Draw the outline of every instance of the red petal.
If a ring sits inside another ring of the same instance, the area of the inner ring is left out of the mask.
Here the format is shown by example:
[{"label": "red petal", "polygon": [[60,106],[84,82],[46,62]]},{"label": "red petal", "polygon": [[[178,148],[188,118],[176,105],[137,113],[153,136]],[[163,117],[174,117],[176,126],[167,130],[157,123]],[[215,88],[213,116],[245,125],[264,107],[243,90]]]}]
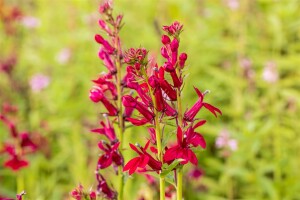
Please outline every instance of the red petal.
[{"label": "red petal", "polygon": [[138,163],[140,159],[139,157],[136,157],[132,159],[124,166],[123,171],[127,171],[136,165],[136,163]]},{"label": "red petal", "polygon": [[188,153],[187,151],[189,160],[192,164],[197,165],[198,163],[198,161],[196,156],[192,150],[188,149]]},{"label": "red petal", "polygon": [[178,126],[177,131],[177,141],[179,145],[182,145],[182,139],[183,135],[182,130],[180,126]]},{"label": "red petal", "polygon": [[195,87],[194,88],[197,94],[201,100],[202,103],[203,100],[203,95],[199,89]]},{"label": "red petal", "polygon": [[130,146],[132,150],[133,150],[139,154],[141,154],[141,153],[137,148],[136,146],[130,143],[129,144]]},{"label": "red petal", "polygon": [[215,112],[218,112],[221,116],[222,114],[221,110],[220,110],[217,108],[207,103],[203,103],[204,107],[208,109],[209,111],[215,115],[215,117],[217,117],[217,113]]},{"label": "red petal", "polygon": [[195,129],[199,127],[200,126],[204,125],[206,122],[206,120],[202,120],[198,122],[193,126],[193,129]]},{"label": "red petal", "polygon": [[101,156],[98,160],[98,166],[101,170],[102,169],[109,167],[112,163],[112,156],[109,154],[105,154]]},{"label": "red petal", "polygon": [[138,167],[143,168],[148,164],[149,158],[149,157],[145,155],[144,154],[141,158],[140,162],[138,166]]}]

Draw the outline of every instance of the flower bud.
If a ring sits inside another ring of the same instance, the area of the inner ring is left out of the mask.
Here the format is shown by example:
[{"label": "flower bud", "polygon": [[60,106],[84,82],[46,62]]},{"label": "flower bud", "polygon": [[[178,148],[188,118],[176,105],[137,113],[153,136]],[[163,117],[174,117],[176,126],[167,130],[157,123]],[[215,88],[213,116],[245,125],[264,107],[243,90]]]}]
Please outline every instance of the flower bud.
[{"label": "flower bud", "polygon": [[171,42],[170,38],[166,35],[163,35],[161,39],[162,43],[165,45],[169,44]]}]

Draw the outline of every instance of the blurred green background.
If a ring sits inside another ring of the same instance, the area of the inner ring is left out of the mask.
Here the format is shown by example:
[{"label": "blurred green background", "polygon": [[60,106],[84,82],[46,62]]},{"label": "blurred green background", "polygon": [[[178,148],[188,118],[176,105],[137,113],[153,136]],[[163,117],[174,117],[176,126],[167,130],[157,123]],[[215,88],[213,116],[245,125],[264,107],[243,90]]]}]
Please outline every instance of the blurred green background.
[{"label": "blurred green background", "polygon": [[[196,86],[203,91],[208,89],[212,92],[206,97],[207,101],[220,108],[224,115],[216,119],[207,112],[200,112],[199,117],[207,118],[208,122],[201,130],[208,142],[207,149],[198,153],[199,166],[205,173],[199,179],[185,178],[184,197],[188,200],[221,200],[226,199],[269,200],[300,200],[300,136],[299,109],[300,99],[300,0],[192,0],[188,1],[172,0],[146,0],[142,1],[116,0],[114,3],[115,13],[123,13],[125,25],[121,32],[123,49],[142,46],[150,50],[152,56],[157,56],[161,64],[160,47],[161,25],[168,25],[177,20],[184,24],[180,49],[188,54],[188,75],[183,93],[185,106],[191,106],[198,99],[191,86]],[[24,199],[45,200],[69,199],[69,192],[80,183],[87,189],[96,186],[94,172],[100,150],[96,147],[100,137],[90,133],[90,129],[98,126],[99,104],[94,104],[88,99],[89,90],[92,86],[92,80],[105,69],[97,55],[99,46],[92,37],[101,31],[97,23],[99,18],[98,7],[100,2],[95,0],[51,0],[0,0],[1,17],[12,6],[17,6],[27,18],[14,23],[15,33],[9,33],[3,19],[0,25],[0,61],[4,60],[12,54],[16,55],[17,63],[13,73],[14,79],[27,88],[25,94],[15,91],[5,73],[0,73],[0,104],[7,101],[19,107],[17,126],[21,130],[27,130],[40,133],[46,140],[42,151],[29,157],[31,166],[16,173],[0,166],[0,195],[13,197],[20,192],[17,188],[17,177],[22,177],[27,194]],[[126,199],[137,199],[140,194],[151,196],[151,190],[143,177],[135,175],[128,180],[125,190]],[[144,142],[148,134],[145,129],[139,128],[126,131],[126,140],[134,142],[138,140]],[[48,79],[49,83],[44,89],[37,91],[30,89],[30,81],[38,74],[44,74]],[[1,143],[9,137],[6,126],[0,124],[0,135]],[[134,155],[126,151],[126,161]],[[108,169],[106,174],[113,174],[113,169]],[[192,166],[185,168],[187,175]],[[5,157],[1,155],[0,162],[4,161]],[[112,175],[109,181],[116,182]]]}]

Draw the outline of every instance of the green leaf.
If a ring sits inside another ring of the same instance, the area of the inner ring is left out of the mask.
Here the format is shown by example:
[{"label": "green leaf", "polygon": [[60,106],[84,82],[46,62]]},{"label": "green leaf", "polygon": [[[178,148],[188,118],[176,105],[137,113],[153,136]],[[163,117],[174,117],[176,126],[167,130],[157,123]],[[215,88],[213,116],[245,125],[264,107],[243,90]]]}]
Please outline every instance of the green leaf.
[{"label": "green leaf", "polygon": [[178,159],[174,160],[169,166],[166,167],[168,168],[163,169],[162,173],[159,175],[162,177],[164,177],[171,171],[181,162],[184,160],[182,159]]}]

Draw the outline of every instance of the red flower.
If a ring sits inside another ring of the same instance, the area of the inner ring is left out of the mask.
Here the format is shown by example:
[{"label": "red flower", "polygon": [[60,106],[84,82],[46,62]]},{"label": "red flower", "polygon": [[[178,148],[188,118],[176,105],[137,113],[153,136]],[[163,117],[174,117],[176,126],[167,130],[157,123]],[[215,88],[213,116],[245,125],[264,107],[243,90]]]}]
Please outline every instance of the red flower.
[{"label": "red flower", "polygon": [[98,192],[104,195],[105,198],[112,200],[116,199],[117,195],[117,193],[110,188],[107,183],[103,176],[101,174],[97,173],[96,176],[98,182],[97,189]]},{"label": "red flower", "polygon": [[195,117],[200,110],[203,106],[207,109],[213,114],[217,117],[217,113],[220,113],[218,114],[222,115],[222,111],[215,107],[210,104],[203,102],[204,96],[205,95],[201,93],[200,90],[194,87],[194,88],[196,92],[199,97],[198,101],[188,110],[184,113],[184,120],[189,122],[193,121]]},{"label": "red flower", "polygon": [[117,90],[115,84],[113,83],[111,79],[112,79],[112,78],[111,74],[103,74],[105,75],[101,75],[97,80],[93,80],[93,82],[97,84],[97,87],[101,88],[101,92],[102,90],[104,94],[107,91],[109,91],[113,97],[113,99],[117,99]]},{"label": "red flower", "polygon": [[27,194],[24,192],[26,191],[22,191],[21,193],[16,195],[16,199],[17,198],[16,200],[21,200],[23,199],[23,195]]},{"label": "red flower", "polygon": [[205,120],[198,122],[193,128],[192,126],[187,129],[183,135],[182,129],[178,126],[177,133],[177,145],[166,150],[164,157],[164,161],[168,163],[170,163],[176,159],[180,158],[185,160],[180,163],[182,164],[186,164],[190,162],[195,165],[197,165],[198,161],[196,156],[194,152],[189,148],[194,147],[200,146],[204,149],[206,147],[206,143],[202,135],[194,131],[195,128],[202,125],[206,122]]},{"label": "red flower", "polygon": [[141,115],[143,115],[143,118],[139,119],[130,118],[126,118],[126,119],[135,125],[142,125],[152,121],[154,117],[154,114],[150,111],[149,111],[147,106],[144,104],[138,101],[134,98],[129,95],[124,95],[122,98],[122,102],[125,107],[130,107],[135,109],[138,110]]},{"label": "red flower", "polygon": [[166,31],[169,35],[178,36],[182,30],[183,26],[183,24],[182,26],[179,22],[175,21],[174,23],[169,26],[163,26],[163,30]]},{"label": "red flower", "polygon": [[116,116],[118,113],[118,111],[116,107],[110,103],[108,99],[104,96],[103,92],[100,87],[95,87],[90,91],[90,95],[89,95],[91,100],[96,103],[100,101],[101,101],[104,106],[105,106],[108,111],[108,114],[111,116]]},{"label": "red flower", "polygon": [[10,168],[15,171],[17,171],[22,168],[25,167],[27,167],[29,164],[30,163],[26,160],[20,158],[16,155],[13,155],[12,158],[4,163],[4,166]]},{"label": "red flower", "polygon": [[95,38],[96,42],[103,45],[104,48],[108,54],[113,54],[115,50],[115,48],[111,46],[109,42],[102,37],[101,35],[97,34],[96,33]]},{"label": "red flower", "polygon": [[146,59],[146,57],[148,53],[146,49],[142,48],[131,48],[127,50],[124,55],[124,62],[128,64],[134,64],[138,63],[140,64],[144,63],[144,62]]},{"label": "red flower", "polygon": [[116,166],[120,166],[123,165],[123,158],[120,154],[118,150],[119,145],[120,143],[118,142],[113,145],[110,145],[106,143],[103,141],[102,141],[98,143],[98,147],[105,153],[98,159],[98,169],[103,169],[109,167],[112,163]]},{"label": "red flower", "polygon": [[145,170],[146,166],[148,165],[152,170],[157,171],[157,172],[161,170],[162,165],[160,161],[158,161],[151,156],[147,151],[148,148],[150,143],[150,139],[146,144],[145,147],[139,147],[140,149],[139,151],[133,144],[129,144],[131,148],[132,149],[139,154],[139,156],[132,159],[124,166],[123,171],[129,171],[129,175],[133,174],[137,169],[138,168],[142,168],[140,169]]},{"label": "red flower", "polygon": [[100,121],[100,125],[103,127],[101,128],[90,130],[93,132],[101,134],[106,136],[110,141],[111,142],[117,141],[116,140],[116,136],[114,128],[109,120],[107,116],[105,116],[106,118],[106,124],[104,121]]}]

